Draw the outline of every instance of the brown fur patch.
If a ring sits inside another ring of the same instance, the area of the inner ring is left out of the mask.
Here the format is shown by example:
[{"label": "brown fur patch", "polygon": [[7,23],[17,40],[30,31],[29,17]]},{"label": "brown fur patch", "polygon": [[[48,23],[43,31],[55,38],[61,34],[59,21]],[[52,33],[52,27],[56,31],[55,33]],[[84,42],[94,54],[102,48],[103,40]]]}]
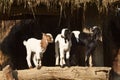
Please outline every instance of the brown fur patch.
[{"label": "brown fur patch", "polygon": [[46,34],[44,32],[42,35],[41,43],[41,47],[45,49],[46,49],[46,48],[48,44],[47,40],[46,42],[47,38],[46,40]]},{"label": "brown fur patch", "polygon": [[51,36],[47,35],[46,36],[48,42],[52,42],[52,40]]},{"label": "brown fur patch", "polygon": [[53,38],[52,35],[43,33],[42,36],[41,43],[41,47],[45,49],[46,49],[49,43],[53,42]]}]

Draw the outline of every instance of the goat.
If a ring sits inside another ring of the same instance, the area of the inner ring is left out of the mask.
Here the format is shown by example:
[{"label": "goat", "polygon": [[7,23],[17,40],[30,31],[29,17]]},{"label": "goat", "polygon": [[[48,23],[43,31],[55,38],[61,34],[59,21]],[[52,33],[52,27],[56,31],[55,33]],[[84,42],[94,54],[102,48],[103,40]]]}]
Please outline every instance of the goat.
[{"label": "goat", "polygon": [[[91,54],[93,54],[93,52],[95,49],[97,45],[97,41],[100,37],[100,33],[101,35],[100,30],[97,26],[95,26],[90,29],[93,31],[89,33],[77,31],[78,30],[74,31],[71,32],[73,32],[75,37],[77,40],[77,44],[82,45],[86,47],[85,58],[85,64],[86,66],[90,65],[90,66],[93,64],[89,64],[89,59]],[[77,36],[77,37],[76,38],[76,36]]]},{"label": "goat", "polygon": [[49,33],[44,33],[42,34],[42,38],[43,39],[39,40],[35,38],[31,38],[26,41],[24,39],[23,43],[26,48],[27,56],[26,58],[27,62],[29,68],[32,68],[32,65],[30,60],[31,58],[32,52],[36,52],[35,53],[33,57],[33,61],[35,65],[38,69],[41,67],[41,60],[43,56],[43,53],[46,51],[48,44],[53,42],[53,36]]},{"label": "goat", "polygon": [[[70,50],[71,50],[72,43],[71,43],[71,33],[69,29],[65,28],[62,29],[61,34],[59,34],[56,36],[56,38],[55,38],[55,53],[57,54],[55,56],[56,57],[56,62],[55,62],[55,65],[60,65],[61,67],[64,67],[64,65],[70,66],[70,64],[69,64],[69,58],[70,58]],[[59,61],[59,58],[60,58],[60,61]],[[65,62],[65,59],[66,59],[66,62]],[[65,55],[66,55],[66,56]],[[65,57],[64,56],[65,56]]]}]

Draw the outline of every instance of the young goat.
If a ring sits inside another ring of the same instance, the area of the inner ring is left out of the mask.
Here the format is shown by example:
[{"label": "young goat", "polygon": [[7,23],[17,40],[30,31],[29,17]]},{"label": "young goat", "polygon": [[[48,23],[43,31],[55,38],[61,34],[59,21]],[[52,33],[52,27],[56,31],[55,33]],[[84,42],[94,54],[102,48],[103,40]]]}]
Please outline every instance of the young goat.
[{"label": "young goat", "polygon": [[[56,57],[56,61],[55,65],[59,65],[60,64],[61,67],[65,67],[63,66],[66,64],[67,66],[70,66],[69,61],[70,54],[70,50],[72,45],[71,40],[71,33],[69,29],[65,28],[63,30],[62,28],[61,34],[58,34],[55,39],[55,49]],[[59,58],[60,58],[60,62],[59,63]],[[66,59],[66,63],[65,62],[65,58]],[[67,55],[66,56],[66,57],[63,56]]]},{"label": "young goat", "polygon": [[42,35],[42,39],[40,40],[33,38],[28,39],[27,41],[23,41],[23,43],[26,48],[27,53],[27,57],[26,57],[29,68],[32,68],[32,65],[30,60],[31,58],[32,52],[36,52],[35,53],[33,57],[33,61],[38,70],[41,66],[41,58],[43,57],[43,53],[46,51],[48,44],[53,42],[53,36],[49,33],[43,33]]},{"label": "young goat", "polygon": [[84,45],[86,47],[85,58],[85,65],[88,66],[92,66],[92,62],[90,65],[89,61],[90,55],[92,55],[97,45],[97,41],[100,37],[101,33],[99,28],[96,26],[95,26],[91,28],[92,30],[93,31],[89,33],[77,31],[72,31],[72,34],[73,32],[76,39],[77,39],[77,43],[81,44],[79,45]]}]

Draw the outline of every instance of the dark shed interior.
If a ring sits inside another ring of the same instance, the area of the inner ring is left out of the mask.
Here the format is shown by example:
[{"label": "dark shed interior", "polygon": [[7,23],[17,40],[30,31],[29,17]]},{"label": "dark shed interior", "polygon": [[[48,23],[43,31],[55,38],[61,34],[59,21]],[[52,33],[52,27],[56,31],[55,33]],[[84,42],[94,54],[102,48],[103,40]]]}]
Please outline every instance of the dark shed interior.
[{"label": "dark shed interior", "polygon": [[[41,33],[49,33],[53,34],[54,39],[58,33],[60,33],[62,28],[67,27],[68,27],[67,25],[62,22],[64,22],[62,19],[61,25],[63,25],[59,27],[58,24],[59,20],[59,16],[54,16],[50,15],[50,16],[43,15],[41,16],[37,16],[37,18],[35,19],[25,19],[20,21],[20,22],[13,26],[10,32],[7,37],[6,37],[2,43],[2,50],[5,51],[6,51],[7,48],[7,54],[10,54],[14,67],[14,68],[21,69],[27,68],[26,57],[26,50],[23,44],[23,40],[27,40],[29,38],[33,37],[39,39],[41,39]],[[46,66],[54,66],[55,62],[55,56],[54,43],[50,43],[44,55],[43,60],[43,65]],[[73,21],[73,25],[75,24]]]},{"label": "dark shed interior", "polygon": [[[67,13],[66,10],[64,15],[64,11],[61,18],[60,20],[60,15],[29,15],[24,18],[24,15],[21,20],[21,18],[20,17],[20,21],[12,27],[10,32],[9,33],[4,39],[1,44],[1,49],[5,54],[9,54],[11,58],[14,68],[15,69],[24,69],[28,68],[26,60],[26,52],[25,48],[23,44],[23,40],[27,40],[29,38],[33,37],[39,39],[41,39],[41,33],[44,32],[52,33],[55,40],[56,35],[61,32],[61,29],[66,27],[70,28],[71,32],[73,30],[78,30],[82,31],[82,28],[87,27],[87,28],[91,27],[95,25],[100,26],[103,31],[103,43],[100,43],[101,47],[98,47],[102,49],[99,52],[103,54],[98,56],[95,58],[99,57],[101,58],[100,64],[95,65],[98,66],[111,66],[112,64],[113,56],[115,55],[112,51],[112,50],[120,47],[120,36],[119,38],[120,32],[120,15],[111,15],[106,16],[106,14],[100,14],[100,13],[96,4],[94,3],[87,3],[87,8],[86,6],[85,12],[83,7],[73,10],[71,14],[69,14],[69,8]],[[55,56],[54,43],[51,43],[48,47],[44,55],[42,65],[47,66],[54,66],[55,62]],[[76,48],[75,46],[72,52],[77,54],[79,56],[78,59],[78,60],[82,61],[75,64],[73,62],[73,66],[74,65],[84,66],[84,62],[81,57],[81,55],[82,55],[83,58],[83,54],[81,54],[85,50],[84,47],[78,46]],[[110,37],[108,36],[106,35],[110,35]],[[103,57],[100,57],[101,55]],[[120,14],[119,12],[118,14]],[[19,18],[18,19],[19,21]]]}]

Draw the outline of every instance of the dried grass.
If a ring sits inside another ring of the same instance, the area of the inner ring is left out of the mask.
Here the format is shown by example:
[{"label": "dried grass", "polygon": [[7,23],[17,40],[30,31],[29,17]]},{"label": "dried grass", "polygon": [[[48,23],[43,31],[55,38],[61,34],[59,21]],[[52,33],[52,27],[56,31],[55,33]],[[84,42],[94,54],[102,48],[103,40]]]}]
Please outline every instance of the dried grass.
[{"label": "dried grass", "polygon": [[67,6],[64,4],[71,4],[72,6],[70,7],[77,7],[75,6],[79,7],[80,4],[85,3],[83,4],[90,3],[94,3],[99,7],[97,8],[103,7],[107,8],[108,4],[110,4],[116,2],[120,2],[119,0],[0,0],[0,12],[9,14],[11,9],[11,6],[15,6],[24,5],[24,8],[27,8],[32,10],[34,6],[35,7],[36,7],[42,4],[43,5],[47,6],[49,8],[55,8],[59,6]]}]

